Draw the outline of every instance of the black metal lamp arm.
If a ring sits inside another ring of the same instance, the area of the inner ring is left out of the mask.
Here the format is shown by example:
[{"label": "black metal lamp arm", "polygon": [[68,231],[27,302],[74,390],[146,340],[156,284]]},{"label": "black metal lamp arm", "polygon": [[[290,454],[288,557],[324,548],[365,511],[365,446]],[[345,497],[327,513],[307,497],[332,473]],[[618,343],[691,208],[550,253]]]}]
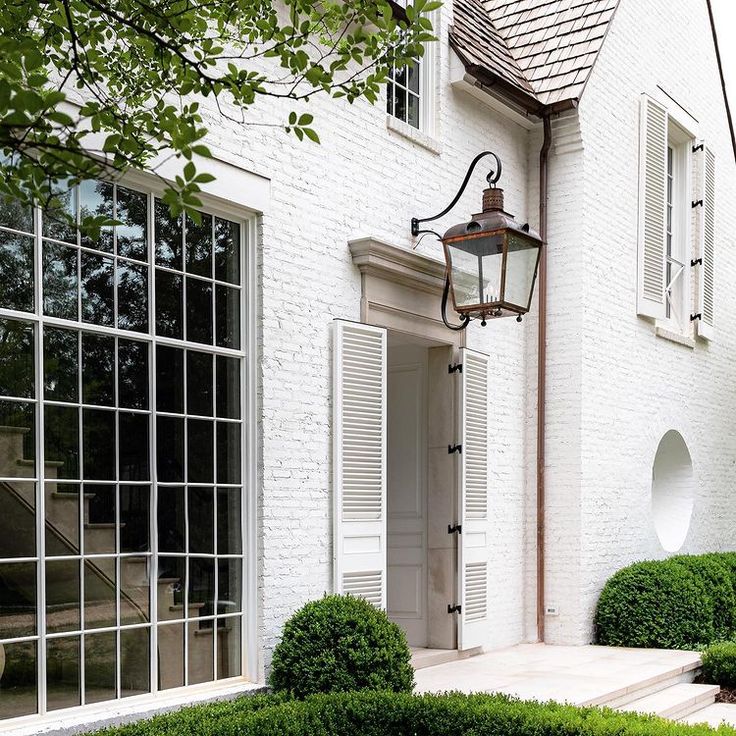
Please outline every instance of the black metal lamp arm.
[{"label": "black metal lamp arm", "polygon": [[460,188],[455,196],[448,206],[439,213],[433,216],[424,218],[412,218],[411,223],[411,233],[415,237],[423,233],[432,233],[435,231],[427,230],[419,230],[419,224],[432,221],[439,219],[452,210],[457,203],[464,192],[476,166],[481,159],[487,156],[491,156],[495,159],[496,167],[490,170],[486,178],[490,187],[496,184],[500,178],[502,173],[502,164],[500,159],[494,152],[488,151],[484,151],[476,156],[469,167]]}]

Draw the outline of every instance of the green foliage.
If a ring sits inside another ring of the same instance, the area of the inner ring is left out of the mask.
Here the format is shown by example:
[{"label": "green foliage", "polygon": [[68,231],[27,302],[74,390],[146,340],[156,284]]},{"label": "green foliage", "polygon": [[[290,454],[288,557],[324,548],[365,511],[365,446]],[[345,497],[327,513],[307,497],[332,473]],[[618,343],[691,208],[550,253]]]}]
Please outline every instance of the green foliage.
[{"label": "green foliage", "polygon": [[702,674],[705,681],[725,687],[736,688],[736,642],[732,641],[713,643],[702,652]]},{"label": "green foliage", "polygon": [[384,690],[398,692],[411,692],[414,682],[409,650],[405,636],[399,627],[388,619],[387,615],[363,599],[351,596],[331,595],[306,604],[287,621],[282,638],[274,651],[271,674],[269,683],[274,690],[297,697],[304,697],[310,694],[362,690]]},{"label": "green foliage", "polygon": [[713,553],[699,556],[680,556],[660,561],[640,562],[620,570],[609,579],[600,596],[595,616],[597,640],[600,644],[618,646],[696,649],[720,639],[731,637],[736,633],[736,553]]},{"label": "green foliage", "polygon": [[[458,694],[413,696],[409,694],[365,691],[312,696],[304,700],[284,701],[272,700],[268,697],[242,698],[233,702],[187,709],[137,724],[106,730],[105,736],[344,736],[454,736],[461,734],[472,736],[712,736],[715,732],[706,726],[690,726],[649,716],[591,708],[585,709],[551,703],[522,702],[500,695],[466,695]],[[723,736],[734,736],[736,730],[724,726],[717,732]]]},{"label": "green foliage", "polygon": [[[209,175],[197,173],[193,157],[211,157],[201,103],[209,98],[222,118],[240,125],[249,123],[248,110],[259,97],[279,98],[305,104],[318,93],[352,101],[362,98],[375,103],[393,65],[409,64],[423,56],[424,44],[434,39],[428,13],[440,7],[438,0],[415,0],[401,19],[394,14],[388,0],[321,0],[214,0],[207,2],[136,0],[29,0],[4,4],[0,19],[0,194],[26,202],[36,200],[45,203],[58,185],[119,174],[130,168],[157,168],[153,162],[161,156],[182,158],[183,170],[164,197],[174,213],[193,212],[201,204],[197,195]],[[292,112],[287,120],[257,123],[281,127],[299,138],[319,142],[311,114]]]}]

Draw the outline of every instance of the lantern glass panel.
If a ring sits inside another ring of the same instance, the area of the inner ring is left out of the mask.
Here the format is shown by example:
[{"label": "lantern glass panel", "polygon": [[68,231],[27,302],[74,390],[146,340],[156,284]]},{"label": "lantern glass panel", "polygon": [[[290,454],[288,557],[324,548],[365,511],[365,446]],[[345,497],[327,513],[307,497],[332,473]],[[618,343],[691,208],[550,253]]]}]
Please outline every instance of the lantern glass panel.
[{"label": "lantern glass panel", "polygon": [[451,277],[456,308],[461,308],[498,301],[500,293],[503,258],[503,233],[455,241],[446,245],[452,262]]},{"label": "lantern glass panel", "polygon": [[508,256],[506,269],[505,296],[504,300],[508,303],[527,309],[531,298],[539,253],[538,243],[529,239],[522,235],[510,232],[508,236]]}]

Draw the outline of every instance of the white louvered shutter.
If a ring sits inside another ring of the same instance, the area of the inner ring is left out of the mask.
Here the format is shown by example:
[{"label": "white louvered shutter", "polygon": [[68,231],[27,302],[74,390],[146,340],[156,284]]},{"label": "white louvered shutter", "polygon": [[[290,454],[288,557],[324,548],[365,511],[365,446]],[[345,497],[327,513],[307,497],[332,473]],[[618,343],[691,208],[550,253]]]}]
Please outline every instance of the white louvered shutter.
[{"label": "white louvered shutter", "polygon": [[702,316],[696,321],[698,336],[707,339],[714,339],[714,272],[715,228],[715,154],[705,145],[697,151],[697,186],[696,201],[702,200],[702,205],[696,208],[697,223],[698,257],[703,261],[698,267],[698,303],[696,312]]},{"label": "white louvered shutter", "polygon": [[489,473],[488,464],[488,375],[489,357],[463,347],[461,360],[463,365],[461,385],[460,409],[461,445],[459,511],[462,529],[459,539],[459,596],[461,607],[458,630],[458,649],[465,650],[483,645],[489,636],[488,603],[489,586],[488,547],[490,542],[488,508]]},{"label": "white louvered shutter", "polygon": [[666,230],[668,114],[664,108],[647,95],[642,95],[641,104],[640,138],[639,211],[637,304],[637,314],[660,319],[666,318]]},{"label": "white louvered shutter", "polygon": [[335,591],[363,597],[378,607],[386,609],[386,386],[387,333],[385,329],[338,320],[334,322],[333,458]]}]

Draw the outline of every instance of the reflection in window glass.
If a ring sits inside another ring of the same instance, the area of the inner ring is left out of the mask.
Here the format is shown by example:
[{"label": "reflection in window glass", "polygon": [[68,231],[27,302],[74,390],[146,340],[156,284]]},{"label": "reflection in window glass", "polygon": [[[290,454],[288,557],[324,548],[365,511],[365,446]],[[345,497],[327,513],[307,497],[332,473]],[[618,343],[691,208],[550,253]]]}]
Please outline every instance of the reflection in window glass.
[{"label": "reflection in window glass", "polygon": [[46,677],[47,705],[47,710],[54,710],[76,706],[80,704],[80,636],[49,639],[47,643]]},{"label": "reflection in window glass", "polygon": [[182,286],[183,280],[180,275],[167,272],[156,268],[156,334],[160,336],[181,339],[183,335],[183,295]]},{"label": "reflection in window glass", "polygon": [[188,593],[189,617],[213,615],[215,604],[215,561],[211,558],[189,557],[189,586]]},{"label": "reflection in window glass", "polygon": [[116,226],[117,248],[118,255],[142,261],[147,260],[147,251],[148,247],[147,236],[147,213],[148,197],[142,193],[118,186],[117,191],[117,201],[116,220],[124,224]]},{"label": "reflection in window glass", "polygon": [[0,549],[0,558],[34,557],[36,553],[35,549],[36,533],[36,487],[34,482],[14,481],[0,481]]},{"label": "reflection in window glass", "polygon": [[48,400],[75,402],[79,400],[78,384],[79,376],[79,333],[76,331],[50,327],[44,327],[44,397]]},{"label": "reflection in window glass", "polygon": [[84,444],[83,459],[84,478],[98,480],[115,480],[115,413],[111,411],[88,409],[83,409],[83,440]]},{"label": "reflection in window glass", "polygon": [[118,261],[117,270],[118,326],[121,329],[140,332],[148,332],[148,267],[123,261]]},{"label": "reflection in window glass", "polygon": [[60,186],[58,192],[52,197],[43,211],[42,218],[43,225],[42,230],[44,236],[77,245],[76,229],[75,224],[77,220],[77,189]]},{"label": "reflection in window glass", "polygon": [[119,412],[119,479],[126,481],[142,481],[149,480],[149,417],[144,414]]},{"label": "reflection in window glass", "polygon": [[9,643],[3,644],[4,656],[4,666],[0,675],[0,719],[22,716],[36,713],[38,709],[37,700],[37,645],[35,641]]},{"label": "reflection in window glass", "polygon": [[63,319],[78,320],[78,262],[79,254],[78,249],[48,241],[43,241],[43,309],[45,315]]},{"label": "reflection in window glass", "polygon": [[116,487],[112,484],[95,484],[85,483],[83,487],[87,506],[87,515],[84,526],[84,549],[86,554],[114,554],[116,550],[115,528],[116,516]]},{"label": "reflection in window glass", "polygon": [[241,560],[238,558],[227,558],[218,560],[218,593],[217,597],[218,607],[218,613],[222,613],[226,614],[239,612],[241,608],[241,582],[242,578],[241,569]]},{"label": "reflection in window glass", "polygon": [[159,482],[182,482],[184,478],[184,418],[157,416],[157,468]]},{"label": "reflection in window glass", "polygon": [[213,358],[211,354],[188,350],[187,355],[187,413],[191,415],[212,416],[213,411],[212,402]]},{"label": "reflection in window glass", "polygon": [[147,626],[142,628],[127,629],[121,630],[121,693],[122,697],[139,695],[150,691],[150,630]]},{"label": "reflection in window glass", "polygon": [[167,552],[185,552],[185,546],[185,492],[183,486],[158,486],[158,502],[157,517],[159,550]]},{"label": "reflection in window glass", "polygon": [[158,626],[158,644],[161,651],[167,654],[162,658],[159,670],[160,686],[162,690],[179,687],[185,685],[184,672],[185,653],[184,648],[184,636],[185,624],[177,623]]},{"label": "reflection in window glass", "polygon": [[186,218],[185,233],[186,272],[212,278],[213,226],[213,217],[202,213],[200,224],[195,223],[188,215]]},{"label": "reflection in window glass", "polygon": [[186,278],[186,285],[187,324],[186,339],[193,342],[212,344],[212,283],[198,279]]},{"label": "reflection in window glass", "polygon": [[214,656],[211,637],[213,621],[209,621],[206,629],[202,627],[205,622],[190,621],[187,625],[187,635],[190,640],[196,641],[198,636],[203,638],[203,634],[206,630],[209,634],[205,640],[209,645],[198,648],[197,657],[189,657],[188,664],[188,684],[195,684],[210,681],[214,679]]},{"label": "reflection in window glass", "polygon": [[[80,223],[84,222],[86,218],[104,218],[108,220],[114,220],[113,203],[113,184],[106,182],[88,180],[81,183],[78,189],[80,212]],[[99,229],[99,233],[91,233],[86,231],[81,234],[81,242],[83,246],[111,253],[112,252],[113,234],[112,227],[105,226]]]},{"label": "reflection in window glass", "polygon": [[105,633],[90,634],[85,637],[84,647],[85,651],[85,703],[93,703],[114,699],[116,694],[116,663],[117,645],[115,632],[103,632]]},{"label": "reflection in window glass", "polygon": [[241,619],[235,616],[217,619],[217,647],[218,655],[217,659],[218,667],[217,678],[221,679],[242,675]]},{"label": "reflection in window glass", "polygon": [[[13,438],[12,445],[12,451],[0,454],[0,477],[13,478],[20,474],[27,475],[35,475],[35,406],[31,403],[0,400],[0,426],[5,427],[7,435]],[[19,470],[19,466],[23,468],[24,473]]]},{"label": "reflection in window glass", "polygon": [[122,339],[118,339],[118,377],[119,405],[124,408],[139,409],[148,409],[148,347],[146,343]]},{"label": "reflection in window glass", "polygon": [[82,337],[83,403],[101,406],[113,406],[115,402],[114,389],[115,341],[113,337],[88,333],[84,333]]},{"label": "reflection in window glass", "polygon": [[[84,563],[84,596],[85,600],[84,623],[85,629],[103,628],[115,626],[117,621],[116,604],[116,564],[114,558],[95,558]],[[111,535],[114,536],[114,528]]]},{"label": "reflection in window glass", "polygon": [[82,251],[81,256],[81,286],[82,320],[89,323],[108,326],[114,326],[114,314],[113,259]]},{"label": "reflection in window glass", "polygon": [[34,329],[31,323],[12,320],[0,319],[0,395],[24,398],[33,398],[34,392],[34,347],[33,343]]},{"label": "reflection in window glass", "polygon": [[45,459],[47,463],[53,463],[58,478],[71,479],[76,479],[80,477],[79,466],[79,410],[75,407],[46,404],[44,412],[44,441]]},{"label": "reflection in window glass", "polygon": [[33,219],[33,212],[32,207],[22,204],[19,200],[1,195],[0,196],[0,224],[5,227],[26,233],[33,234],[35,230]]},{"label": "reflection in window glass", "polygon": [[157,265],[179,270],[183,270],[183,238],[182,217],[170,218],[168,206],[156,197],[154,201],[155,254],[155,261]]},{"label": "reflection in window glass", "polygon": [[241,540],[241,494],[239,488],[217,488],[217,554],[240,554],[242,549]]},{"label": "reflection in window glass", "polygon": [[207,420],[187,419],[187,439],[188,481],[192,483],[210,483],[214,481],[214,426],[212,421]]},{"label": "reflection in window glass", "polygon": [[217,437],[216,441],[217,457],[217,482],[221,484],[239,484],[241,479],[241,453],[240,424],[236,423],[217,421]]},{"label": "reflection in window glass", "polygon": [[74,631],[80,629],[80,573],[78,560],[47,560],[45,572],[46,596],[46,630],[51,633],[67,631]]},{"label": "reflection in window glass", "polygon": [[217,356],[216,371],[216,412],[218,417],[240,419],[240,359],[223,356]]},{"label": "reflection in window glass", "polygon": [[45,548],[46,556],[66,556],[79,554],[80,485],[76,483],[59,483],[51,482],[46,484],[47,508],[51,503],[57,507],[59,516],[63,513],[64,524],[60,519],[52,519],[50,514],[45,526]]},{"label": "reflection in window glass", "polygon": [[240,284],[240,224],[231,221],[215,218],[215,249],[214,253],[215,267],[215,279],[235,284]]},{"label": "reflection in window glass", "polygon": [[216,323],[217,327],[216,338],[216,344],[219,346],[234,349],[240,348],[240,290],[232,288],[216,285]]},{"label": "reflection in window glass", "polygon": [[33,312],[34,291],[33,268],[34,241],[32,237],[0,230],[0,307],[20,311]]},{"label": "reflection in window glass", "polygon": [[120,485],[120,521],[121,525],[120,536],[121,553],[135,552],[144,552],[150,550],[149,537],[150,495],[150,487],[141,485]]},{"label": "reflection in window glass", "polygon": [[212,487],[190,487],[188,496],[189,538],[189,551],[193,553],[206,553],[210,554],[214,552],[214,493]]},{"label": "reflection in window glass", "polygon": [[36,634],[36,564],[32,562],[0,563],[0,638],[7,639],[22,637]]},{"label": "reflection in window glass", "polygon": [[184,350],[160,345],[157,348],[157,358],[156,365],[157,375],[156,392],[157,409],[162,412],[183,413],[184,409]]}]

